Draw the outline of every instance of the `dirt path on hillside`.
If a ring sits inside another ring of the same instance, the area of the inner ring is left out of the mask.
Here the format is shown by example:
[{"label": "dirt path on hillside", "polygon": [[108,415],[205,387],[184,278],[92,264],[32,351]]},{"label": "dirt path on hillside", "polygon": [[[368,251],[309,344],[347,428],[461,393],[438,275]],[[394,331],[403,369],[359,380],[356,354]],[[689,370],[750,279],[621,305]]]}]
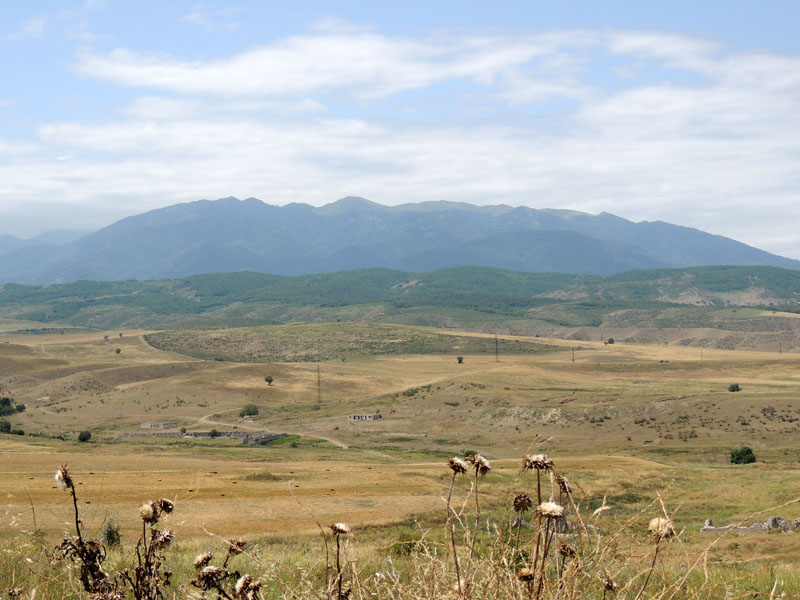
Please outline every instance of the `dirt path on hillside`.
[{"label": "dirt path on hillside", "polygon": [[[297,435],[304,437],[324,440],[339,448],[346,449],[350,447],[342,442],[333,438],[303,432],[287,431],[282,432],[292,435]],[[230,423],[212,420],[211,417],[221,413],[215,412],[199,418],[196,422],[197,425],[214,425],[230,427]],[[249,431],[261,431],[265,428],[249,425],[237,424],[237,427]]]}]

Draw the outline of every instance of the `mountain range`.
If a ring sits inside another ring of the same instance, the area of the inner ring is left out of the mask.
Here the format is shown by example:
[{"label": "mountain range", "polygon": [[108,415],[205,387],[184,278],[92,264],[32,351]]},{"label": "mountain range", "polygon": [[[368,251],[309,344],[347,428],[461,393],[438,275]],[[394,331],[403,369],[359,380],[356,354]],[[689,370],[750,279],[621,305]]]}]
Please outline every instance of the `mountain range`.
[{"label": "mountain range", "polygon": [[122,219],[105,228],[79,237],[76,232],[57,232],[29,240],[0,235],[0,283],[48,284],[84,280],[151,280],[247,270],[288,276],[377,267],[419,272],[468,265],[492,267],[525,272],[557,272],[608,275],[629,270],[720,265],[758,265],[800,269],[800,261],[780,257],[722,236],[663,222],[634,222],[606,213],[595,215],[565,210],[442,202],[412,203],[389,207],[351,196],[321,207],[295,203],[277,207],[253,198],[242,200],[230,197],[214,201],[204,200],[174,205]]}]

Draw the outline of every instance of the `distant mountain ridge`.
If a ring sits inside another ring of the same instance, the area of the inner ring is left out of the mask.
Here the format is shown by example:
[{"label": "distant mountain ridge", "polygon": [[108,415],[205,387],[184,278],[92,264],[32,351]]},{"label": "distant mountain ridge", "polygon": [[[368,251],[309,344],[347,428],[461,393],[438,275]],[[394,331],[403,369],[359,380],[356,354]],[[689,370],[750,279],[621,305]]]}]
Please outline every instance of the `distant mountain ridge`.
[{"label": "distant mountain ridge", "polygon": [[673,268],[723,264],[800,269],[800,261],[781,257],[721,236],[663,222],[632,222],[607,213],[592,215],[572,211],[495,205],[483,206],[451,202],[429,202],[388,207],[357,197],[348,197],[322,207],[300,204],[273,206],[256,199],[226,198],[214,201],[205,200],[174,205],[126,218],[76,240],[46,244],[0,235],[0,283],[46,284],[82,280],[148,280],[247,270],[288,276],[377,267],[419,272],[469,265],[484,266],[527,272],[555,272],[609,275],[633,269]]}]

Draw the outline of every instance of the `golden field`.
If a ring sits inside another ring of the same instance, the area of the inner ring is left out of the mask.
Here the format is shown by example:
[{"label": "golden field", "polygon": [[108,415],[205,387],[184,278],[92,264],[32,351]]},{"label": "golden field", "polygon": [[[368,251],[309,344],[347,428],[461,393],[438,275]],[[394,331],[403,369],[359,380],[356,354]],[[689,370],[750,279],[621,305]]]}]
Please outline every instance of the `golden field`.
[{"label": "golden field", "polygon": [[[689,551],[703,548],[711,539],[698,531],[707,517],[726,525],[800,496],[797,440],[800,414],[800,354],[703,349],[673,345],[643,345],[547,339],[513,339],[540,344],[544,351],[521,354],[465,354],[461,365],[454,354],[358,355],[319,362],[237,362],[200,359],[151,347],[144,338],[151,331],[125,331],[32,335],[0,333],[0,393],[27,405],[26,411],[8,418],[31,437],[0,435],[0,492],[5,500],[0,532],[6,540],[21,540],[37,527],[53,542],[68,529],[73,509],[52,478],[58,465],[68,463],[75,479],[84,528],[95,536],[110,516],[121,525],[124,543],[134,542],[139,522],[137,509],[143,500],[167,497],[177,504],[169,522],[187,553],[214,542],[209,533],[254,539],[289,556],[307,553],[320,523],[343,520],[354,528],[354,544],[362,555],[373,556],[415,521],[428,528],[443,514],[450,474],[445,464],[449,456],[475,450],[487,456],[495,467],[480,484],[490,518],[500,519],[510,493],[531,487],[519,475],[519,460],[527,451],[545,451],[580,488],[577,496],[592,510],[606,500],[611,509],[601,517],[602,528],[633,519],[643,528],[657,494],[669,488],[664,500]],[[711,556],[718,561],[766,561],[792,574],[800,544],[796,534],[729,536],[714,546]],[[235,439],[121,438],[124,433],[148,433],[140,423],[175,421],[188,431],[292,433],[266,446],[246,445]],[[752,446],[759,460],[755,465],[729,465],[728,452],[742,445]],[[800,506],[792,503],[775,513],[788,519],[800,518]],[[237,416],[244,404],[256,404],[260,414],[249,419]],[[380,420],[352,422],[347,415],[378,413]],[[455,500],[467,500],[469,481],[456,485]],[[89,443],[75,441],[82,429],[93,433]],[[425,329],[426,335],[448,336],[453,332]],[[728,392],[729,383],[739,383],[743,391]],[[459,332],[461,337],[495,337]]]}]

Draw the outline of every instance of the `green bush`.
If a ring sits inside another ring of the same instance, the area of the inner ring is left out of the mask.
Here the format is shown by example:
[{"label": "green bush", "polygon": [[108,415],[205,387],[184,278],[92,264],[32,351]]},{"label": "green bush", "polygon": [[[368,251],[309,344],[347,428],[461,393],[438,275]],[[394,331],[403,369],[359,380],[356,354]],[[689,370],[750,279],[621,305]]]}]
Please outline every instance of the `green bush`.
[{"label": "green bush", "polygon": [[104,526],[101,533],[101,540],[105,545],[107,547],[112,548],[121,544],[121,539],[120,526],[110,516]]},{"label": "green bush", "polygon": [[91,432],[89,431],[84,430],[79,433],[78,437],[78,441],[84,443],[90,441],[90,440],[92,436]]},{"label": "green bush", "polygon": [[258,407],[253,404],[247,404],[240,410],[239,415],[240,417],[253,416],[258,415],[259,411]]},{"label": "green bush", "polygon": [[741,391],[741,386],[737,383],[733,383],[728,386],[728,391],[731,392],[737,392]]},{"label": "green bush", "polygon": [[9,434],[11,431],[11,426],[10,422],[4,419],[0,420],[0,433]]},{"label": "green bush", "polygon": [[756,462],[756,457],[753,451],[753,449],[747,446],[744,446],[738,449],[731,450],[730,455],[730,462],[733,464],[747,464]]},{"label": "green bush", "polygon": [[20,413],[25,411],[26,407],[24,404],[14,404],[13,399],[8,397],[0,398],[0,416],[12,415],[16,413]]}]

